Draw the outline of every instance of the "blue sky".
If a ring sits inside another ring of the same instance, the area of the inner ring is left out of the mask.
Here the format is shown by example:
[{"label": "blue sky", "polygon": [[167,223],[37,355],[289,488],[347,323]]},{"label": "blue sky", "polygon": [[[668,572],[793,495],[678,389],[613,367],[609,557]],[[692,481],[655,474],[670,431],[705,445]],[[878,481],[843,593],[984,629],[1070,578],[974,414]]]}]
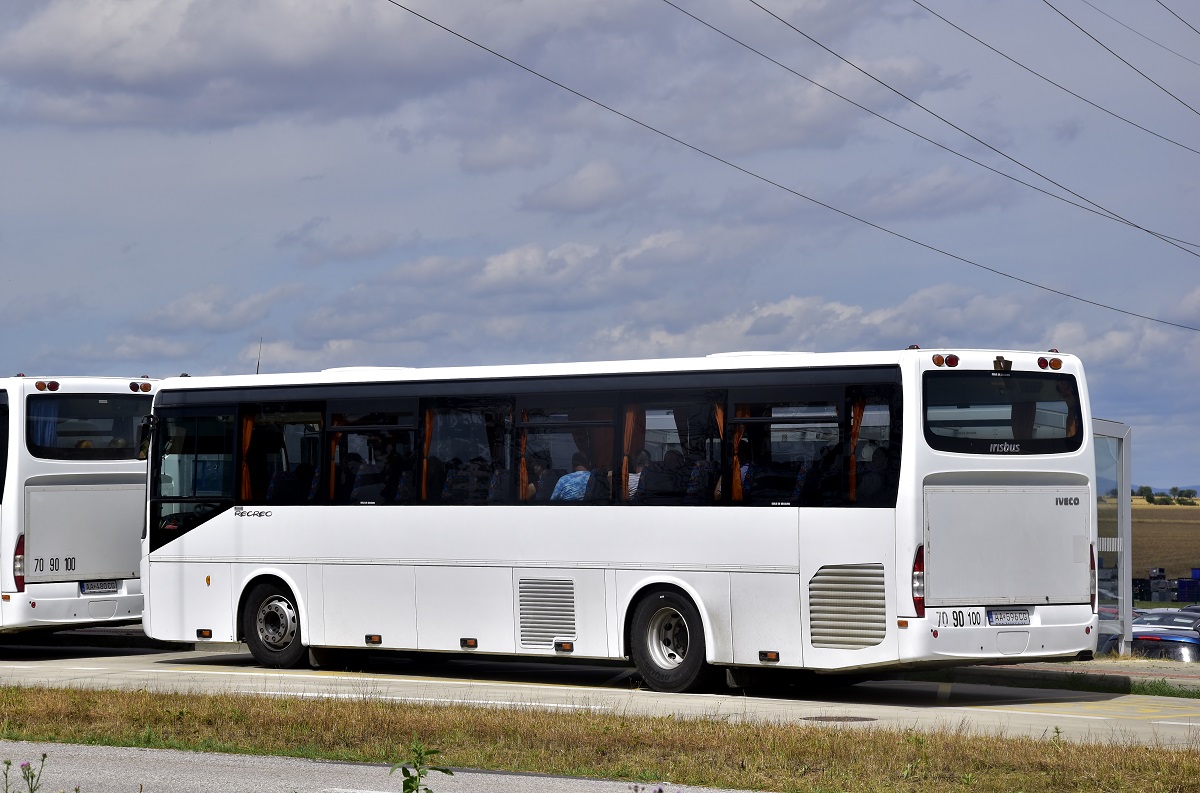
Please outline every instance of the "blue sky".
[{"label": "blue sky", "polygon": [[[676,356],[742,349],[857,350],[908,346],[1062,349],[1085,359],[1096,414],[1134,427],[1134,481],[1162,487],[1200,482],[1200,333],[1076,301],[981,269],[894,236],[903,236],[1026,281],[1167,322],[1200,328],[1200,247],[1174,247],[1139,229],[1046,195],[918,138],[912,132],[1060,197],[1075,193],[1145,229],[1199,243],[1200,133],[1200,36],[1167,10],[1200,28],[1200,12],[1180,0],[925,1],[925,5],[1012,59],[1155,134],[1138,129],[1050,85],[963,34],[911,0],[695,0],[523,1],[404,2],[432,20],[709,155],[672,141],[506,62],[383,0],[241,0],[6,0],[0,8],[0,126],[4,177],[0,203],[0,372],[152,375],[253,372],[271,372],[353,365],[430,365]],[[887,233],[797,196],[796,192],[888,229]],[[873,116],[808,81],[815,81],[895,123]]]}]

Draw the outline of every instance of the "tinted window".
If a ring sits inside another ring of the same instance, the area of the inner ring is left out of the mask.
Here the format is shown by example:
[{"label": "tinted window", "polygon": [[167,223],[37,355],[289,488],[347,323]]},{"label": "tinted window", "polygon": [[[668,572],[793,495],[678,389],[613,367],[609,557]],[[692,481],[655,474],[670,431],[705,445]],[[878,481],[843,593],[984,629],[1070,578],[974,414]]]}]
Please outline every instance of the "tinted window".
[{"label": "tinted window", "polygon": [[240,494],[243,503],[301,504],[317,500],[320,491],[321,435],[324,420],[323,405],[308,403],[282,403],[243,407],[239,439],[243,449]]},{"label": "tinted window", "polygon": [[317,487],[324,493],[331,493],[331,502],[341,504],[379,505],[412,503],[415,496],[416,451],[415,442],[415,400],[345,400],[330,404],[330,441],[332,476],[330,481],[321,480]]},{"label": "tinted window", "polygon": [[527,503],[607,503],[610,499],[612,473],[615,408],[611,397],[599,398],[589,395],[564,395],[523,400],[520,407],[519,458],[517,470],[518,499]]},{"label": "tinted window", "polygon": [[715,503],[718,492],[718,482],[723,450],[721,434],[725,391],[707,392],[656,393],[630,394],[625,401],[621,440],[622,463],[616,479],[619,498],[635,505],[698,505]]},{"label": "tinted window", "polygon": [[138,458],[137,437],[142,417],[150,413],[152,399],[151,395],[85,395],[42,394],[29,396],[27,403],[27,445],[32,455],[42,458],[65,460],[131,460]]},{"label": "tinted window", "polygon": [[1076,380],[1072,375],[1049,373],[964,371],[931,371],[924,374],[924,433],[928,444],[936,450],[977,454],[1047,454],[1073,452],[1082,445],[1081,409]]},{"label": "tinted window", "polygon": [[732,446],[729,478],[732,502],[756,506],[894,506],[898,489],[901,433],[900,389],[892,385],[783,389],[741,393],[735,396],[729,434]]},{"label": "tinted window", "polygon": [[497,503],[510,499],[513,486],[509,463],[513,456],[512,439],[512,401],[504,398],[485,397],[474,399],[447,399],[431,401],[423,410],[421,439],[419,443],[420,473],[420,491],[413,496],[426,503],[465,504]]},{"label": "tinted window", "polygon": [[235,459],[237,424],[236,408],[231,407],[220,409],[159,409],[150,456],[150,537],[151,551],[161,547],[229,507],[233,503],[236,481]]},{"label": "tinted window", "polygon": [[234,492],[234,452],[235,416],[232,411],[223,414],[211,415],[161,415],[155,433],[156,447],[155,466],[152,478],[152,496],[167,498],[213,498],[232,499]]}]

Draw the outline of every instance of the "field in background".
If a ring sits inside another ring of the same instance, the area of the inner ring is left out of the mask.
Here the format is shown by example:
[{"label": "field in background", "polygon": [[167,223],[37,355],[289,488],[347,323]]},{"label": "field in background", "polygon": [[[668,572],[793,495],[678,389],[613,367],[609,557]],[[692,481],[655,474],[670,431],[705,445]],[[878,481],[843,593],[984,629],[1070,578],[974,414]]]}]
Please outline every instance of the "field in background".
[{"label": "field in background", "polygon": [[1167,579],[1190,578],[1192,569],[1200,567],[1200,506],[1158,505],[1146,504],[1143,498],[1132,497],[1132,575],[1136,578],[1147,577],[1150,568],[1165,567]]}]

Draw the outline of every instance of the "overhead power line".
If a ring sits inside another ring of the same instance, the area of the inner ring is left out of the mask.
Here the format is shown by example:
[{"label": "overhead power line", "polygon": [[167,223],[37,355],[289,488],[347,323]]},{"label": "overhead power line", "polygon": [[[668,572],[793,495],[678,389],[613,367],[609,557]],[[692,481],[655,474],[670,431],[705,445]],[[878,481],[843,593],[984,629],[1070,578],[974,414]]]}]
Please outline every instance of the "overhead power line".
[{"label": "overhead power line", "polygon": [[1181,17],[1173,10],[1160,0],[1157,0],[1158,4],[1174,16],[1181,22],[1199,35],[1200,35],[1200,31]]},{"label": "overhead power line", "polygon": [[[1137,229],[1169,242],[1200,248],[1200,244],[1170,237],[1154,230],[1142,229],[1135,224],[1109,211],[1082,204],[1021,179],[973,158],[885,116],[801,73],[676,4],[673,0],[662,1],[695,21],[784,70],[818,88],[889,124],[956,156],[998,175],[1053,198],[1111,221]],[[1049,182],[1053,181],[1025,166],[1021,166]],[[1200,257],[1200,253],[1181,248],[1184,252]]]},{"label": "overhead power line", "polygon": [[1048,0],[1041,1],[1061,16],[1068,22],[1086,36],[1145,79],[1192,112],[1200,115],[1198,110],[1157,82],[1095,37],[1054,5]]},{"label": "overhead power line", "polygon": [[931,14],[983,46],[1027,72],[1096,109],[1159,139],[1195,154],[1200,154],[1200,150],[1168,137],[1114,112],[1060,84],[1020,62],[956,24],[918,0],[912,1]]},{"label": "overhead power line", "polygon": [[1177,56],[1182,59],[1200,67],[1200,63],[1181,53],[1142,33],[1133,27],[1100,8],[1088,0],[1081,1],[1097,12],[1129,31],[1160,48]]},{"label": "overhead power line", "polygon": [[1153,236],[1171,245],[1192,255],[1199,254],[1182,246],[1186,245],[1197,247],[1196,243],[1189,242],[1151,230],[1129,220],[1118,213],[1086,197],[1020,161],[917,101],[883,80],[877,77],[824,44],[763,5],[757,0],[747,0],[752,4],[806,39],[876,83],[938,120],[954,129],[1007,160],[1116,219]]},{"label": "overhead power line", "polygon": [[1199,328],[1135,312],[1089,299],[1017,276],[958,255],[863,218],[805,194],[721,157],[612,107],[507,56],[421,13],[397,0],[384,0],[396,7],[455,37],[584,101],[622,118],[646,130],[750,177],[847,218],[946,257],[1022,284],[1082,303],[1132,317],[1193,332],[1200,332]]}]

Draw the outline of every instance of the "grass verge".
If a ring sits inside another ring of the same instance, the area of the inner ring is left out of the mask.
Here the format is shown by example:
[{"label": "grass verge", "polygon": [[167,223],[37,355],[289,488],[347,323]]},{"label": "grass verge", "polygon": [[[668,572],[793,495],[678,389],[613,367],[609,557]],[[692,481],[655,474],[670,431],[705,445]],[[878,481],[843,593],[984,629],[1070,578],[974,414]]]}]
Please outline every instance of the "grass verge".
[{"label": "grass verge", "polygon": [[[1200,746],[1183,749],[1066,741],[1056,734],[1040,738],[980,736],[965,729],[928,731],[731,722],[587,713],[558,713],[519,708],[494,710],[462,706],[402,704],[369,699],[332,701],[229,694],[220,695],[0,687],[0,738],[9,739],[273,755],[386,764],[402,759],[414,737],[440,752],[438,763],[453,767],[593,777],[644,783],[666,780],[673,784],[779,791],[1086,791],[1102,790],[1181,791],[1200,789]],[[628,784],[614,783],[614,791],[628,790]]]}]

